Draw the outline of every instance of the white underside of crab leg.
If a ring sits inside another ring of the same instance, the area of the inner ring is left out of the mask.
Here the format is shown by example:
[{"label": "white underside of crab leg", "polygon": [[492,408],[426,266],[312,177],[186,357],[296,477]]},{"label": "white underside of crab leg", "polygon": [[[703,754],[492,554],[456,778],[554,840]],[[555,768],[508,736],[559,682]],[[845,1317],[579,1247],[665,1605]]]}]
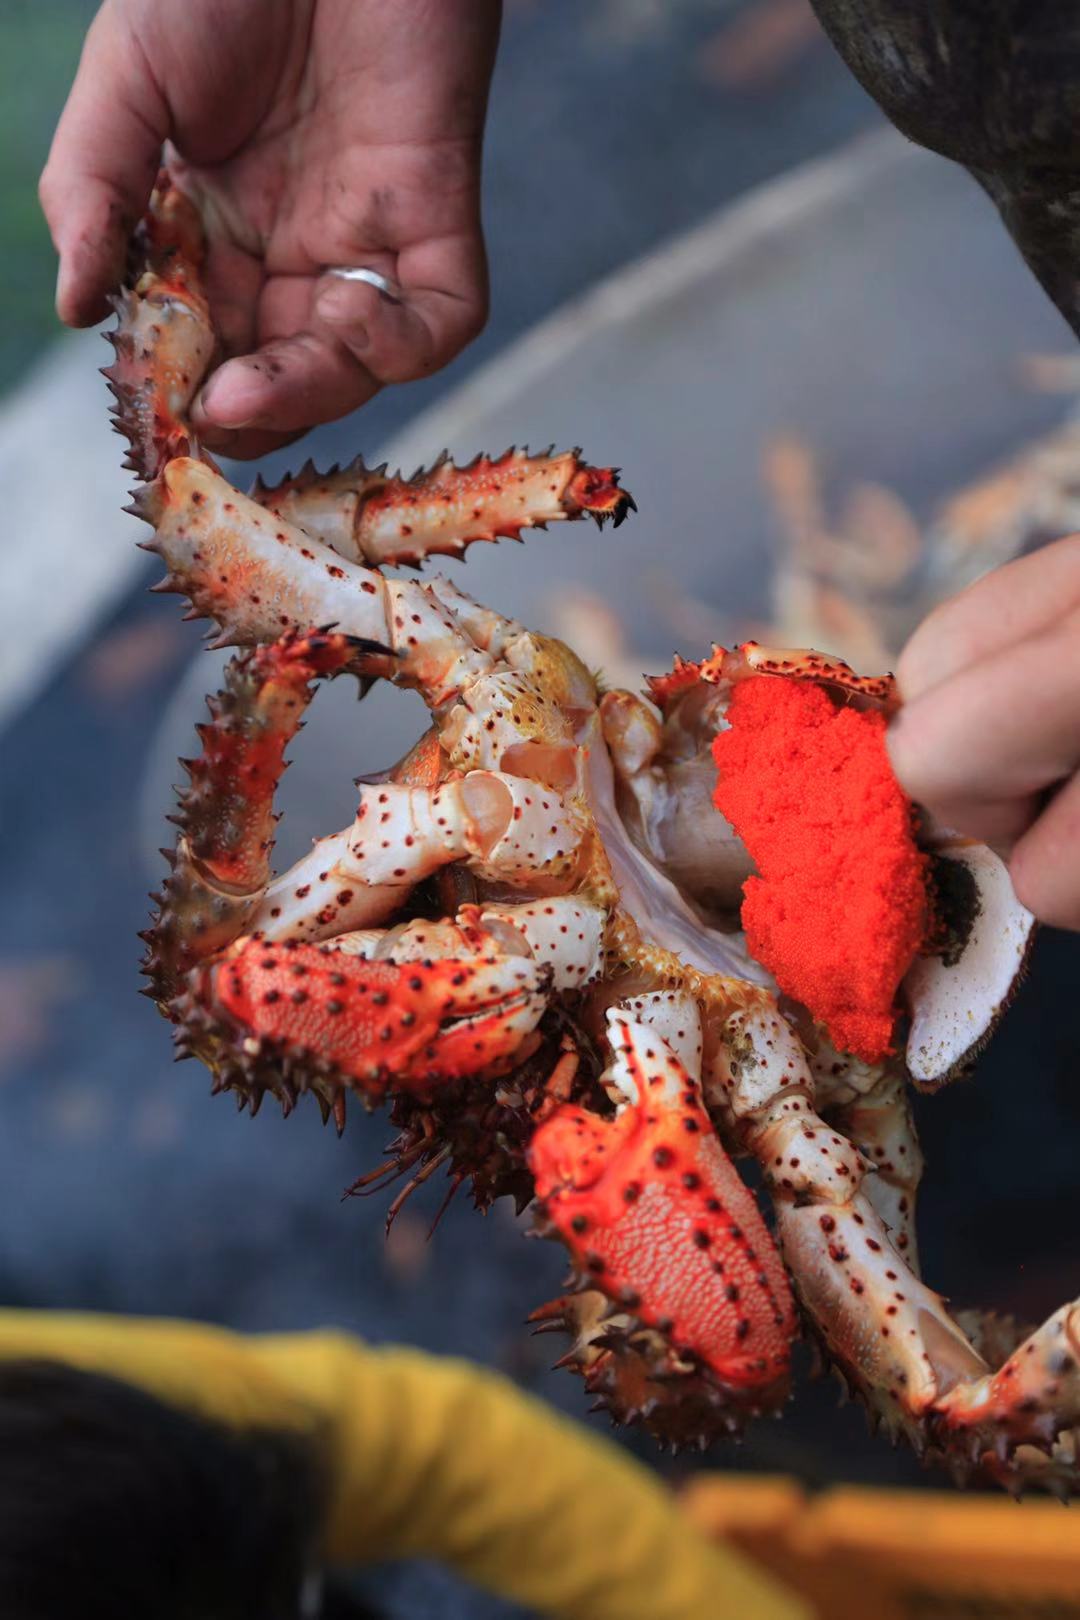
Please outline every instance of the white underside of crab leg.
[{"label": "white underside of crab leg", "polygon": [[758,1159],[769,1182],[776,1209],[778,1235],[801,1301],[839,1367],[891,1430],[905,1429],[916,1449],[925,1449],[929,1436],[924,1422],[937,1399],[958,1383],[980,1378],[988,1369],[944,1308],[941,1298],[922,1283],[893,1244],[889,1230],[866,1194],[864,1180],[874,1166],[814,1112],[814,1083],[801,1046],[781,1015],[738,1013],[725,1026],[726,1050],[712,1084],[742,1139]]},{"label": "white underside of crab leg", "polygon": [[317,842],[306,857],[271,883],[248,928],[270,939],[321,940],[340,932],[368,928],[391,917],[416,883],[452,861],[464,860],[478,876],[510,885],[532,886],[540,877],[553,884],[570,878],[584,827],[553,790],[505,773],[479,771],[429,790],[388,783],[363,787],[355,821],[345,830]]},{"label": "white underside of crab leg", "polygon": [[[699,1073],[687,1069],[674,1047],[663,1037],[663,1028],[671,1026],[666,1012],[655,1004],[642,1005],[641,1015],[629,1012],[630,1002],[620,1007],[609,1008],[606,1014],[607,1032],[612,1058],[600,1081],[623,1104],[657,1104],[676,1110],[688,1091],[697,1095],[700,1091]],[[695,1032],[693,1022],[697,1009],[689,997],[680,997],[683,1007],[684,1046],[694,1047],[695,1039],[700,1042],[700,1015]],[[636,998],[643,1003],[649,1003],[651,998]],[[658,1019],[659,1027],[651,1021],[654,1016]]]},{"label": "white underside of crab leg", "polygon": [[508,925],[519,934],[533,958],[552,965],[555,989],[560,992],[580,989],[600,977],[603,963],[602,949],[606,915],[603,909],[573,896],[553,896],[549,898],[517,905],[485,904],[479,908],[481,921],[485,926]]},{"label": "white underside of crab leg", "polygon": [[[656,991],[634,996],[620,1003],[622,1013],[654,1030],[679,1060],[685,1070],[700,1085],[703,1040],[701,1014],[697,1004],[689,994],[679,991]],[[609,1025],[617,1014],[612,1010],[607,1014]]]},{"label": "white underside of crab leg", "polygon": [[491,953],[530,958],[552,972],[551,987],[556,993],[577,989],[599,974],[602,958],[600,948],[605,917],[601,909],[570,896],[559,896],[519,905],[464,905],[453,919],[434,922],[420,918],[388,929],[358,930],[333,938],[333,947],[358,957],[399,961],[464,958]]},{"label": "white underside of crab leg", "polygon": [[522,624],[478,603],[451,580],[439,574],[432,579],[431,588],[441,602],[448,608],[478,646],[497,658],[502,656],[507,647],[527,632]]},{"label": "white underside of crab leg", "polygon": [[876,1172],[864,1180],[862,1189],[886,1224],[892,1242],[914,1271],[919,1267],[914,1209],[924,1164],[912,1116],[905,1077],[898,1066],[867,1065],[826,1048],[810,1062],[816,1085],[818,1111],[860,1150]]}]

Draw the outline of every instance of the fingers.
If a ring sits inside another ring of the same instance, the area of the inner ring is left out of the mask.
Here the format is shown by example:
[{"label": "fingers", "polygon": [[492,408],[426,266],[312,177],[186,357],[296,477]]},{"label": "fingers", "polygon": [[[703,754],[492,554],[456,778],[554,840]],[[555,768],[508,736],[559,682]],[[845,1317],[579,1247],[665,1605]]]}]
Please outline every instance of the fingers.
[{"label": "fingers", "polygon": [[1010,862],[1010,873],[1015,891],[1022,904],[1048,925],[1075,930],[1080,929],[1080,776],[1074,776],[1054,797],[1014,848]]},{"label": "fingers", "polygon": [[[256,351],[225,362],[208,381],[192,412],[193,423],[207,445],[237,456],[257,454],[254,433],[293,436],[318,423],[334,420],[365,404],[382,386],[426,376],[443,366],[481,330],[487,313],[487,280],[482,241],[478,233],[415,246],[399,256],[368,252],[363,264],[385,276],[393,289],[389,295],[366,283],[322,274],[305,281],[308,307],[302,314],[296,308],[299,278],[281,278],[264,289],[263,327],[280,332]],[[223,431],[235,435],[227,446],[219,437]]]},{"label": "fingers", "polygon": [[60,260],[55,306],[61,321],[74,326],[93,324],[107,313],[106,295],[120,283],[129,235],[149,199],[167,129],[167,110],[144,63],[134,58],[137,50],[111,4],[104,5],[88,32],[76,78],[55,134],[50,154],[39,184],[40,198]]},{"label": "fingers", "polygon": [[268,441],[283,443],[315,424],[335,420],[367,402],[379,389],[382,383],[339,344],[319,332],[303,332],[269,342],[256,353],[227,361],[209,378],[192,410],[192,423],[205,445],[241,459],[266,453]]},{"label": "fingers", "polygon": [[903,699],[909,701],[971,664],[1032,635],[1053,623],[1065,611],[1080,604],[1080,536],[1071,536],[993,571],[928,615],[904,648],[896,672]]},{"label": "fingers", "polygon": [[386,275],[395,271],[401,297],[388,296],[363,283],[324,275],[316,285],[316,315],[334,336],[384,383],[415,380],[445,365],[481,331],[487,316],[487,275],[482,239],[477,231],[416,244],[401,254],[393,268],[380,262],[383,256],[365,257],[364,263]]},{"label": "fingers", "polygon": [[1071,775],[1080,759],[1080,612],[1079,608],[1016,645],[988,654],[904,705],[889,732],[889,748],[895,770],[906,791],[948,825],[993,844],[1008,844],[1021,833],[1037,811],[1039,796]]}]

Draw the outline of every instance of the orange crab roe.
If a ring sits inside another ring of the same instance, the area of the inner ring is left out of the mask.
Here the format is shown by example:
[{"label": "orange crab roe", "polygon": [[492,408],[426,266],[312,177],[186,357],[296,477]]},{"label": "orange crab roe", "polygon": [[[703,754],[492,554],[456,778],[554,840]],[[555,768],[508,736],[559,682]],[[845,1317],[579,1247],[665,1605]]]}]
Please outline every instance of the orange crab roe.
[{"label": "orange crab roe", "polygon": [[866,1061],[877,1061],[892,1049],[898,985],[926,936],[928,925],[927,862],[913,841],[911,805],[894,777],[885,746],[886,719],[880,712],[837,706],[819,685],[779,677],[759,676],[737,683],[726,715],[731,727],[716,736],[712,750],[720,774],[713,801],[745,843],[759,873],[745,881],[742,920],[751,953],[772,973],[779,987],[825,1025],[835,1046]]}]

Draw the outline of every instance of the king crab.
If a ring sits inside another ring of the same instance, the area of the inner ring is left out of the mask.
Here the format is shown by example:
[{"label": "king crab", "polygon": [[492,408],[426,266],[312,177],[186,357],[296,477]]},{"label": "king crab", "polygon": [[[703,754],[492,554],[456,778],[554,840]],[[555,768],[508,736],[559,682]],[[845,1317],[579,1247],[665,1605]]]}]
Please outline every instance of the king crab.
[{"label": "king crab", "polygon": [[[710,800],[713,741],[740,680],[813,682],[839,703],[881,708],[896,701],[890,678],[862,679],[838,660],[749,646],[676,669],[652,684],[651,700],[601,688],[571,649],[477,604],[446,579],[392,579],[382,568],[585,514],[619,523],[633,504],[612,470],[586,467],[574,453],[441,462],[408,482],[358,464],[240,495],[196,444],[184,415],[216,348],[199,280],[202,235],[192,207],[163,176],[136,242],[137,278],[120,299],[111,382],[141,488],[134,503],[168,569],[162,584],[216,624],[218,646],[237,646],[180,797],[177,844],[147,938],[149,991],[174,1027],[177,1044],[254,1111],[268,1092],[288,1111],[305,1091],[342,1127],[348,1095],[388,1105],[400,1135],[368,1185],[408,1172],[408,1189],[441,1166],[483,1206],[509,1194],[570,1251],[576,1288],[536,1313],[537,1327],[571,1332],[570,1363],[618,1421],[642,1421],[662,1442],[703,1444],[786,1401],[797,1308],[826,1355],[887,1429],[967,1476],[1072,1489],[1080,1408],[1080,1304],[1065,1305],[1030,1336],[973,1316],[968,1334],[918,1275],[913,1219],[921,1162],[906,1098],[906,1079],[930,1088],[962,1069],[989,1034],[1022,964],[1032,926],[992,852],[938,837],[933,858],[969,901],[945,948],[919,957],[905,979],[906,1048],[873,1064],[836,1051],[806,1010],[784,1005],[733,924],[749,860]],[[356,818],[281,876],[271,872],[275,786],[317,681],[345,673],[416,688],[433,724],[395,770],[361,786]],[[731,1160],[755,1158],[775,1209],[775,1240]]]}]

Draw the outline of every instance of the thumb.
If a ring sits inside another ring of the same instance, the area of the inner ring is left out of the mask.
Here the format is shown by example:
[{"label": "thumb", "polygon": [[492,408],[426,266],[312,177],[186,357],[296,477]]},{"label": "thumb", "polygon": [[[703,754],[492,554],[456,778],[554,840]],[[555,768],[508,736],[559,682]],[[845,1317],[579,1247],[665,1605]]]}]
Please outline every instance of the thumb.
[{"label": "thumb", "polygon": [[88,31],[75,81],[60,119],[39,185],[40,199],[60,261],[56,299],[57,314],[66,325],[91,325],[107,313],[106,295],[121,281],[128,239],[149,198],[169,124],[168,110],[139,46],[107,0]]}]

